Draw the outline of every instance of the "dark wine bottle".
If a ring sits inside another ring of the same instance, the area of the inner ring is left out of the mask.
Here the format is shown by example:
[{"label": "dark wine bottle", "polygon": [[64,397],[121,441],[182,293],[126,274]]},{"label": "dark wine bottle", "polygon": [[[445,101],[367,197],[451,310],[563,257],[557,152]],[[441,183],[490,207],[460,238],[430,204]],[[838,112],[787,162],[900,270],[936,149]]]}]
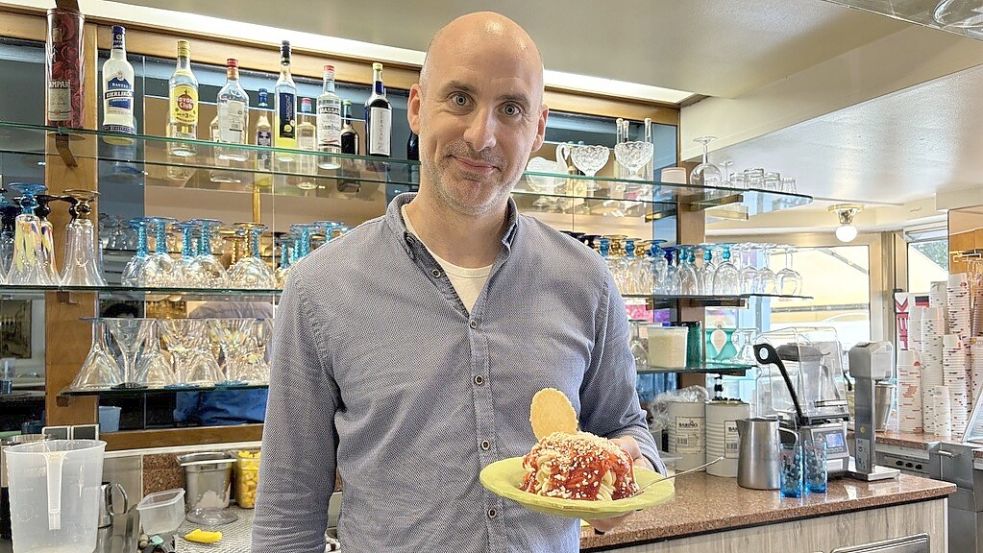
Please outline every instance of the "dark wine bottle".
[{"label": "dark wine bottle", "polygon": [[387,98],[382,78],[382,71],[383,67],[381,63],[373,63],[373,79],[374,83],[372,95],[366,100],[365,107],[366,135],[366,154],[370,156],[391,157],[391,135],[392,113],[391,105]]},{"label": "dark wine bottle", "polygon": [[343,100],[343,125],[341,133],[341,153],[359,155],[359,137],[357,132],[352,125],[351,116],[351,102],[348,100]]}]

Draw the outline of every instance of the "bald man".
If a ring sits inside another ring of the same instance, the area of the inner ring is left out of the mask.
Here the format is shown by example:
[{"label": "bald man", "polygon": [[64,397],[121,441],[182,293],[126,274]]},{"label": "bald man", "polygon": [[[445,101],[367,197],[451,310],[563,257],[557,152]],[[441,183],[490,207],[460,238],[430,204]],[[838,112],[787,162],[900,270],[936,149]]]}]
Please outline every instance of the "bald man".
[{"label": "bald man", "polygon": [[[571,553],[579,550],[579,521],[535,513],[483,490],[478,479],[481,468],[497,460],[525,455],[536,442],[529,425],[529,402],[537,391],[548,386],[564,391],[577,410],[581,429],[615,440],[640,463],[663,469],[634,391],[635,372],[625,308],[603,260],[580,243],[531,218],[518,214],[510,195],[528,159],[543,143],[548,110],[543,103],[543,64],[534,42],[515,22],[495,13],[474,13],[456,19],[437,33],[429,48],[419,83],[409,90],[408,123],[419,136],[421,171],[419,193],[395,197],[384,215],[323,246],[293,268],[277,312],[259,491],[253,531],[253,553],[321,553],[328,500],[334,488],[336,468],[344,486],[339,534],[345,553],[522,552]],[[619,520],[592,521],[603,532]]]}]

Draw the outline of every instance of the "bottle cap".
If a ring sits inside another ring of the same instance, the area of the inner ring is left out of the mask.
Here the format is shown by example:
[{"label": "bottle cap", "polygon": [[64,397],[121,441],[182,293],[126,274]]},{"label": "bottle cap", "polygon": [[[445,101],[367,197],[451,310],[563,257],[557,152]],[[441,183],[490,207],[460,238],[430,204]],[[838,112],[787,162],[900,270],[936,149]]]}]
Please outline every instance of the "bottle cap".
[{"label": "bottle cap", "polygon": [[227,67],[232,68],[236,68],[238,67],[238,63],[237,59],[233,58],[228,58],[227,61]]},{"label": "bottle cap", "polygon": [[334,74],[335,70],[334,66],[330,64],[327,64],[323,66],[324,73],[329,73]]},{"label": "bottle cap", "polygon": [[119,25],[114,25],[112,28],[112,32],[114,35],[117,34],[125,34],[125,29],[123,26]]},{"label": "bottle cap", "polygon": [[302,98],[301,101],[301,105],[302,111],[306,112],[310,112],[312,109],[312,102],[311,98]]},{"label": "bottle cap", "polygon": [[374,62],[372,67],[374,71],[381,71],[383,68],[383,64],[378,62]]},{"label": "bottle cap", "polygon": [[342,102],[343,106],[352,104],[351,103],[350,100],[346,99],[345,98]]},{"label": "bottle cap", "polygon": [[190,56],[190,42],[186,40],[177,40],[177,51],[179,56]]},{"label": "bottle cap", "polygon": [[282,42],[280,50],[281,50],[281,55],[284,56],[289,56],[291,52],[291,46],[289,41],[286,40],[282,41]]}]

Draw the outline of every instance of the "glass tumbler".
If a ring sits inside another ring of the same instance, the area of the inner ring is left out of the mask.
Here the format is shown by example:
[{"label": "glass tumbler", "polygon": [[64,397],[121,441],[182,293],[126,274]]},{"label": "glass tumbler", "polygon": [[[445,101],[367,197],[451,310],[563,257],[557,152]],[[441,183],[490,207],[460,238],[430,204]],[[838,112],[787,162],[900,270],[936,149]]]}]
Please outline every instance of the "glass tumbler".
[{"label": "glass tumbler", "polygon": [[790,498],[798,498],[802,496],[804,491],[804,477],[802,448],[798,441],[792,444],[782,444],[781,457],[780,461],[781,469],[780,487],[782,496]]},{"label": "glass tumbler", "polygon": [[828,474],[827,469],[827,450],[825,441],[810,442],[804,445],[805,469],[805,486],[810,493],[826,493],[827,489]]}]

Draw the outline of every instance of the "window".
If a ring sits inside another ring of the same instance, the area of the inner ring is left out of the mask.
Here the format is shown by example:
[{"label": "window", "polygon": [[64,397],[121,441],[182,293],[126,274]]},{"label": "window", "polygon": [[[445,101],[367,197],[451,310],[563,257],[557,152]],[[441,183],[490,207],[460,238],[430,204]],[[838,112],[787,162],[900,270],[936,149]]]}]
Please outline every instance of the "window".
[{"label": "window", "polygon": [[937,239],[908,243],[907,262],[908,291],[914,293],[927,293],[930,288],[930,282],[947,280],[948,270],[948,239]]}]

